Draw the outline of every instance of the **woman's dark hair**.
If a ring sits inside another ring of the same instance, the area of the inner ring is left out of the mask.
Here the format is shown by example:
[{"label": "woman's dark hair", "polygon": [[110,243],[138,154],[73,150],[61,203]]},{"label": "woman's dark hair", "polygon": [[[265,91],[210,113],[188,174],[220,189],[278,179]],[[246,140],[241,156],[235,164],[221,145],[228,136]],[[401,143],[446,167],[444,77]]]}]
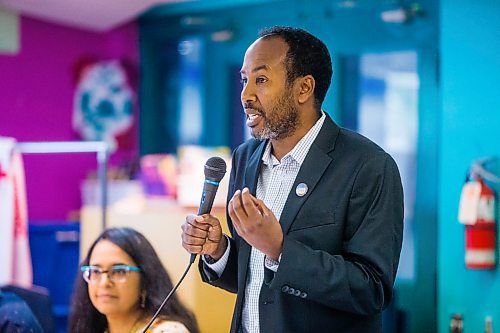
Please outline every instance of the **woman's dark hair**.
[{"label": "woman's dark hair", "polygon": [[[152,316],[157,310],[165,297],[173,288],[171,280],[151,244],[142,234],[130,228],[112,228],[106,230],[94,241],[81,265],[88,265],[93,250],[98,242],[102,240],[108,240],[119,247],[130,256],[141,270],[141,290],[146,291],[146,296],[144,312]],[[75,287],[72,299],[71,310],[69,318],[69,333],[104,332],[107,327],[107,318],[96,309],[89,298],[87,285],[80,272],[75,283]],[[174,293],[161,311],[161,318],[182,322],[191,333],[198,333],[199,331],[195,317],[179,300]]]},{"label": "woman's dark hair", "polygon": [[275,26],[270,28],[264,29],[259,32],[259,37],[263,38],[276,37],[282,38],[289,47],[286,59],[287,77],[288,83],[293,82],[296,78],[307,75],[312,75],[316,83],[314,93],[316,109],[320,109],[330,85],[333,72],[331,58],[328,50],[325,44],[319,39],[303,29],[281,26]]}]

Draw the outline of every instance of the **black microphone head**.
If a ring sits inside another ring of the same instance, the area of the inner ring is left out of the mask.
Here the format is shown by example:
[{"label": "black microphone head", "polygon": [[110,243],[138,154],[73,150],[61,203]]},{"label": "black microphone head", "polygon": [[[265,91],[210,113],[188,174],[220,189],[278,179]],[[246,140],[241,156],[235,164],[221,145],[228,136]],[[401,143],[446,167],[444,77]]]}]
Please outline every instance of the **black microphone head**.
[{"label": "black microphone head", "polygon": [[218,157],[212,157],[207,160],[207,161],[204,167],[204,170],[205,178],[215,181],[220,182],[224,176],[226,172],[226,164],[224,160],[222,158]]}]

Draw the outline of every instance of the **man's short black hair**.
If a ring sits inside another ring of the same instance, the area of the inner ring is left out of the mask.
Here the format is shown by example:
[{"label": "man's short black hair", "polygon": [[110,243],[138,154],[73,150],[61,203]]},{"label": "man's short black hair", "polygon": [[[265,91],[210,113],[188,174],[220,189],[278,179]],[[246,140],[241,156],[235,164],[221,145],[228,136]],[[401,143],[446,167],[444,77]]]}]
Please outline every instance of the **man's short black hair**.
[{"label": "man's short black hair", "polygon": [[316,83],[314,94],[316,107],[320,108],[330,85],[333,72],[331,58],[328,50],[325,44],[319,39],[303,29],[283,26],[276,26],[264,29],[259,32],[259,37],[265,38],[274,37],[282,38],[287,44],[289,48],[286,59],[287,77],[289,83],[293,82],[296,78],[307,75],[312,75]]}]

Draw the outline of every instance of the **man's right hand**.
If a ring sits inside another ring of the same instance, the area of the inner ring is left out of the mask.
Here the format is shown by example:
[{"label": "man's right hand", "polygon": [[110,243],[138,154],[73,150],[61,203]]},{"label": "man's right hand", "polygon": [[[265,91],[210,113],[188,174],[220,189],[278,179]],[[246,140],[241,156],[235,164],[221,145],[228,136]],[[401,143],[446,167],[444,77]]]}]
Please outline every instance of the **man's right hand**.
[{"label": "man's right hand", "polygon": [[215,217],[209,214],[205,214],[200,216],[196,215],[187,215],[185,222],[181,227],[182,231],[182,245],[189,253],[196,254],[205,254],[211,256],[213,259],[218,260],[222,257],[227,247],[227,241],[222,232],[220,221]]}]

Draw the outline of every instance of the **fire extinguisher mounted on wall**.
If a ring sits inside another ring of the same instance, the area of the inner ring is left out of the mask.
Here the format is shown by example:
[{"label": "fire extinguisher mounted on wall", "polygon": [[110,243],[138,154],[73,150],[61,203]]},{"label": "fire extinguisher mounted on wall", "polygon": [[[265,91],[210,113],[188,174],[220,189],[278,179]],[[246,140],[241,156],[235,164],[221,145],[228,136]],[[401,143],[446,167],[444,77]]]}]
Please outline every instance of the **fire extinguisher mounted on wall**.
[{"label": "fire extinguisher mounted on wall", "polygon": [[488,177],[488,180],[497,181],[498,178],[485,170],[480,163],[476,162],[471,169],[470,176],[468,176],[462,190],[459,209],[459,220],[465,227],[465,263],[467,268],[472,269],[494,269],[496,265],[496,245],[497,241],[496,232],[495,209],[495,194],[491,187],[486,184],[484,178]]}]

